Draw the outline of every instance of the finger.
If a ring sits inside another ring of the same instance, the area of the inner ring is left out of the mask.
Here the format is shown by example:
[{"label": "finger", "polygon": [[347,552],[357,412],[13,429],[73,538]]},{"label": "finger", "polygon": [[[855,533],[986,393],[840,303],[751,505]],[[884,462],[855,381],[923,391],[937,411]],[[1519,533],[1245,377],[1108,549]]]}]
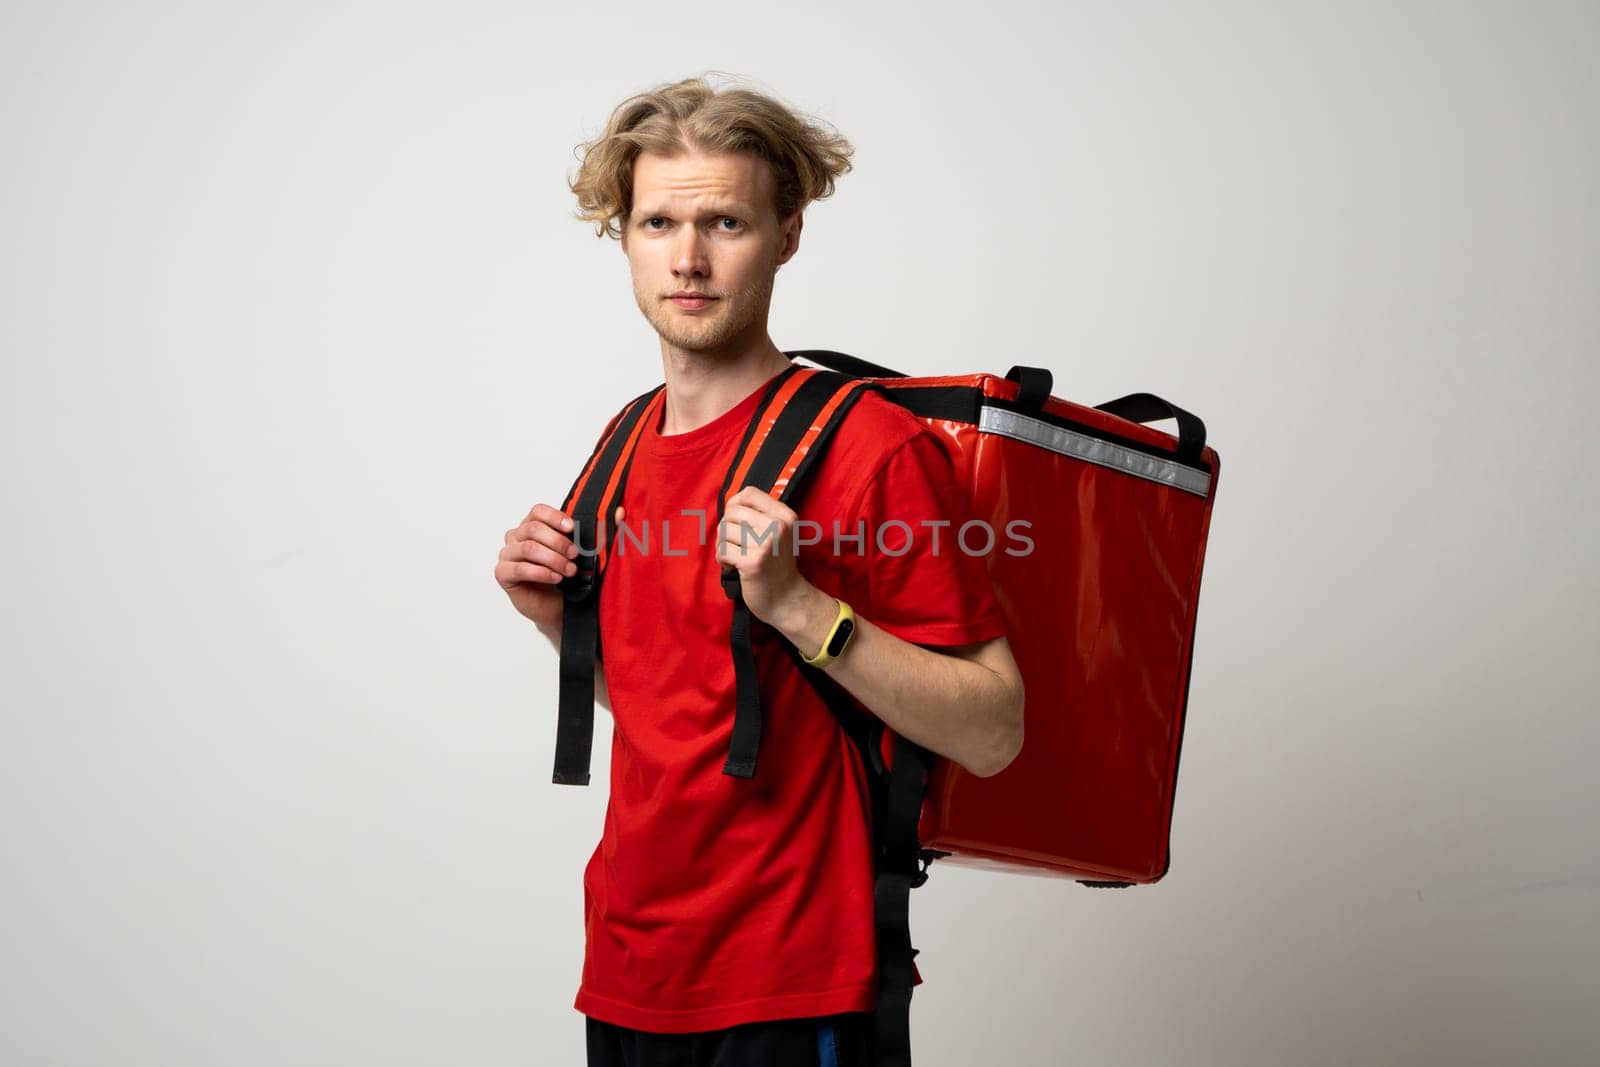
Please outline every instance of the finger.
[{"label": "finger", "polygon": [[523,523],[535,520],[543,521],[555,529],[570,533],[574,525],[570,516],[563,511],[546,503],[536,503],[525,516]]},{"label": "finger", "polygon": [[[540,523],[570,538],[576,527],[576,522],[571,516],[547,505],[536,505],[524,522],[508,532],[507,541],[524,539],[527,530]],[[619,505],[614,512],[614,520],[619,522],[625,510]],[[513,537],[512,533],[520,536]]]},{"label": "finger", "polygon": [[[566,516],[558,510],[542,504],[536,506],[530,514],[539,513],[504,534],[504,544],[511,545],[532,540],[548,546],[569,559],[576,559],[581,553],[576,539],[557,528]],[[615,510],[615,520],[619,525],[625,510],[619,505]]]},{"label": "finger", "polygon": [[779,553],[774,549],[772,541],[757,543],[753,537],[743,546],[736,540],[722,540],[717,547],[717,558],[725,564],[739,567],[758,566],[763,557],[776,557]]},{"label": "finger", "polygon": [[725,518],[720,528],[719,539],[722,544],[739,549],[754,543],[757,529],[751,523],[748,517],[743,518]]},{"label": "finger", "polygon": [[562,574],[576,573],[577,565],[574,559],[537,541],[528,540],[506,546],[502,550],[502,559],[536,563]]},{"label": "finger", "polygon": [[576,547],[574,540],[541,520],[532,520],[506,531],[505,544],[509,545],[531,540],[536,540],[549,546],[559,552],[568,553],[568,547]]},{"label": "finger", "polygon": [[576,558],[579,552],[576,542],[565,534],[553,528],[542,520],[534,519],[506,532],[505,545],[519,544],[528,541],[536,541],[549,547],[556,552],[569,558]]},{"label": "finger", "polygon": [[495,570],[496,579],[504,587],[520,583],[559,584],[563,576],[542,565],[519,560],[506,560],[498,563]]},{"label": "finger", "polygon": [[721,534],[724,540],[737,545],[742,544],[764,548],[775,542],[782,542],[786,528],[785,524],[773,517],[741,509],[724,517]]},{"label": "finger", "polygon": [[780,517],[740,504],[731,506],[723,513],[723,522],[732,523],[736,528],[739,523],[744,523],[755,529],[764,529],[768,526],[777,522]]},{"label": "finger", "polygon": [[766,492],[754,486],[745,486],[728,498],[725,507],[731,507],[737,505],[757,510],[765,510],[766,502],[774,502],[772,497]]},{"label": "finger", "polygon": [[755,526],[764,527],[769,523],[775,523],[785,527],[793,524],[799,516],[786,505],[767,495],[758,491],[754,496],[738,503],[731,503],[724,511],[724,516],[743,516]]},{"label": "finger", "polygon": [[506,543],[525,539],[530,536],[534,527],[541,524],[565,535],[571,533],[573,524],[570,517],[564,512],[546,503],[536,503],[519,524],[506,532],[505,539]]}]

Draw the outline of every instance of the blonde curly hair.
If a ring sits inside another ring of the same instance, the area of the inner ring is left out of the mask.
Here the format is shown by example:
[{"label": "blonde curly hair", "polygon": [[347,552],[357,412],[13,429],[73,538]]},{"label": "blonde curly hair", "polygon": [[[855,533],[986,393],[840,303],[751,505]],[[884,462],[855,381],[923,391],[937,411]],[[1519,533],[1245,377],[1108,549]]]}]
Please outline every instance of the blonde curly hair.
[{"label": "blonde curly hair", "polygon": [[746,152],[769,161],[775,180],[774,207],[779,220],[834,192],[836,179],[851,169],[852,146],[837,130],[799,113],[769,95],[745,87],[715,88],[702,76],[659,85],[630,97],[613,110],[601,135],[574,148],[581,162],[577,174],[567,180],[580,205],[575,218],[596,223],[596,237],[619,237],[631,211],[634,161],[642,151],[671,157],[691,148],[705,152]]}]

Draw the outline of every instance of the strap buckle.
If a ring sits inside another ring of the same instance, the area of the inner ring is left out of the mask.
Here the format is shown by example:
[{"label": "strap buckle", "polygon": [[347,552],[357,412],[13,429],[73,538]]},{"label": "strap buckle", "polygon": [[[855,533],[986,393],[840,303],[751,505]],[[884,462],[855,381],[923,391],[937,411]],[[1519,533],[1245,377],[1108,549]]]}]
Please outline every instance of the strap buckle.
[{"label": "strap buckle", "polygon": [[565,603],[578,603],[587,599],[593,592],[596,582],[596,572],[591,563],[587,567],[585,558],[581,555],[576,562],[578,569],[574,574],[562,577],[560,585]]},{"label": "strap buckle", "polygon": [[737,568],[730,565],[723,565],[720,574],[720,583],[723,590],[728,599],[737,602],[742,598],[742,586],[740,574]]},{"label": "strap buckle", "polygon": [[590,520],[577,516],[570,539],[581,549],[575,560],[576,570],[574,574],[562,577],[558,584],[566,603],[579,603],[589,598],[597,584],[600,543],[596,541],[593,547],[585,549],[581,534],[590,524]]}]

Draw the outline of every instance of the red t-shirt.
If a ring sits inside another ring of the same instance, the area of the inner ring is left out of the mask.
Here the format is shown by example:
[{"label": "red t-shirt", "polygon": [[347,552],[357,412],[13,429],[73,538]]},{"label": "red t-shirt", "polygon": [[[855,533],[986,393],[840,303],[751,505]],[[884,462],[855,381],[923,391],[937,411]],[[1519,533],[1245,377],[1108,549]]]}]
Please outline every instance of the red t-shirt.
[{"label": "red t-shirt", "polygon": [[[735,687],[729,637],[733,605],[721,588],[715,549],[719,490],[765,385],[710,423],[686,433],[662,437],[658,420],[641,433],[623,498],[625,530],[615,530],[599,607],[601,657],[614,717],[609,800],[602,837],[585,871],[586,956],[575,1008],[600,1020],[655,1033],[713,1030],[750,1022],[871,1010],[877,999],[870,816],[866,772],[849,738],[763,622],[751,617],[764,718],[756,774],[749,780],[723,774],[734,720]],[[868,392],[841,425],[800,500],[799,515],[821,525],[821,542],[800,547],[797,568],[816,587],[846,600],[860,616],[904,640],[957,646],[1000,636],[1006,631],[982,559],[957,547],[956,530],[973,515],[943,448],[921,420],[879,395]],[[951,522],[935,531],[923,519]]]}]

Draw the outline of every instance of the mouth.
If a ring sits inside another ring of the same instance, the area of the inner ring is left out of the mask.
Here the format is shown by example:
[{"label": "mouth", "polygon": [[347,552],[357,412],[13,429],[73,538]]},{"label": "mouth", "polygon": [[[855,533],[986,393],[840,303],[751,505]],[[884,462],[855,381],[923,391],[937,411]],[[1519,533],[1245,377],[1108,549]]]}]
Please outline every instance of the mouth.
[{"label": "mouth", "polygon": [[716,298],[703,294],[676,294],[668,298],[675,304],[681,308],[687,310],[702,308],[713,302]]}]

